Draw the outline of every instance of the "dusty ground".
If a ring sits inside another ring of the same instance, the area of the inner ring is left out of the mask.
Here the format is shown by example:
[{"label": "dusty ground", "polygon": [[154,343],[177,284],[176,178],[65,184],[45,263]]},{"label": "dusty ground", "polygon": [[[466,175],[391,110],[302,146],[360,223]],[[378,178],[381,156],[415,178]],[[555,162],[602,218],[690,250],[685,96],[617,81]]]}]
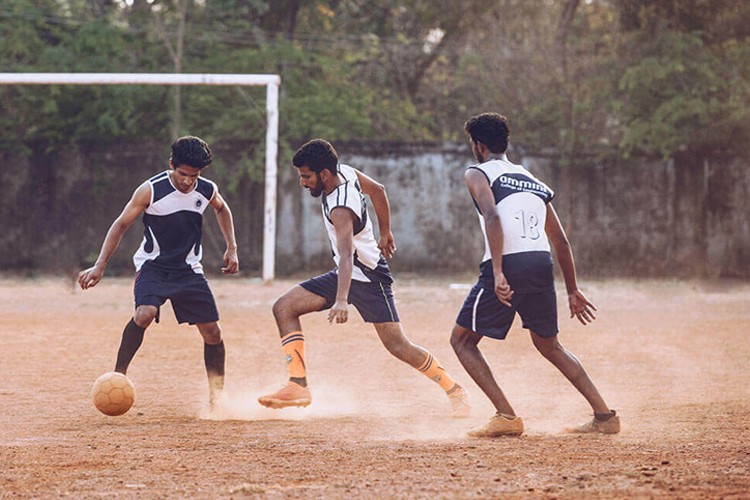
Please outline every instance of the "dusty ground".
[{"label": "dusty ground", "polygon": [[447,418],[448,402],[435,384],[387,355],[371,329],[357,318],[344,326],[329,327],[321,313],[304,319],[313,404],[306,409],[268,410],[256,404],[256,397],[283,384],[286,374],[270,310],[273,299],[295,282],[278,282],[268,287],[251,280],[213,277],[228,353],[227,399],[218,418],[205,418],[206,385],[200,337],[193,328],[177,325],[169,307],[164,307],[162,323],[151,328],[128,374],[138,389],[135,406],[123,417],[106,417],[95,411],[88,394],[95,377],[112,369],[121,331],[131,314],[131,281],[108,278],[95,288],[82,293],[65,280],[0,280],[0,497],[200,497],[341,498],[358,497],[649,498],[747,498],[750,494],[750,284],[618,281],[585,283],[584,289],[600,309],[598,321],[585,328],[563,315],[561,341],[579,356],[606,399],[623,417],[623,432],[616,436],[578,436],[562,434],[563,427],[589,419],[589,407],[568,383],[534,351],[526,332],[515,326],[506,342],[482,342],[500,383],[526,423],[527,433],[520,438],[470,439],[464,431],[483,422],[492,414],[489,404],[461,368],[448,343],[449,331],[466,291],[449,288],[450,281],[415,281],[401,278],[396,290],[403,322],[412,339],[430,349],[472,394],[475,405],[472,418],[461,420]]}]

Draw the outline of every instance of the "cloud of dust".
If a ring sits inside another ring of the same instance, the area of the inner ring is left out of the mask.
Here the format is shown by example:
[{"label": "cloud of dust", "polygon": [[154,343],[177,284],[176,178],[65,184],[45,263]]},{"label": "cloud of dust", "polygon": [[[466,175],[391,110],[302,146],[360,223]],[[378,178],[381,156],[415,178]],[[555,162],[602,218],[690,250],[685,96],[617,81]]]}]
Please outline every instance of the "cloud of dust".
[{"label": "cloud of dust", "polygon": [[451,418],[449,401],[439,388],[428,385],[419,400],[415,400],[412,392],[383,389],[361,389],[355,386],[321,381],[311,385],[312,401],[310,406],[303,408],[293,407],[281,409],[269,409],[259,404],[256,399],[279,388],[274,385],[261,390],[236,390],[226,389],[216,409],[209,413],[205,407],[199,417],[203,419],[220,421],[225,420],[259,421],[268,420],[282,420],[297,421],[317,419],[355,418],[358,429],[358,439],[364,438],[376,441],[422,440],[427,441],[462,439],[469,429],[486,421],[486,412],[478,412],[470,418],[460,419]]},{"label": "cloud of dust", "polygon": [[214,411],[209,413],[207,407],[201,414],[201,418],[213,420],[301,420],[309,418],[326,418],[358,415],[363,411],[357,399],[353,388],[339,385],[317,384],[311,387],[312,403],[306,407],[292,407],[281,409],[272,409],[262,406],[258,401],[259,397],[276,391],[279,387],[274,386],[259,390],[234,390],[226,389]]}]

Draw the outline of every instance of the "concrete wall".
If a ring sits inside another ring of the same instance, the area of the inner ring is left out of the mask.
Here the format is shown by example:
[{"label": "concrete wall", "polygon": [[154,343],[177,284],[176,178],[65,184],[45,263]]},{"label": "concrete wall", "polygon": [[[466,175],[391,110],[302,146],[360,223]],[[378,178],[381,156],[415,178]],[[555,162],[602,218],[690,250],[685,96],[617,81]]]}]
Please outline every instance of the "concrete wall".
[{"label": "concrete wall", "polygon": [[[611,155],[583,158],[572,167],[563,167],[553,156],[522,156],[511,150],[510,159],[522,163],[556,191],[555,206],[572,243],[580,273],[589,276],[730,277],[750,279],[750,214],[746,204],[750,194],[750,169],[747,160],[714,158],[704,162],[687,156],[666,161],[640,158],[624,160]],[[166,166],[169,145],[139,144],[135,145],[70,151],[63,154],[45,154],[43,148],[31,158],[3,158],[0,181],[3,188],[0,206],[0,270],[22,272],[72,272],[94,261],[108,228],[139,183]],[[392,228],[399,249],[392,265],[395,270],[434,273],[475,272],[484,249],[478,221],[463,180],[463,169],[474,162],[467,146],[452,144],[406,144],[336,143],[342,161],[364,171],[386,185],[392,209]],[[277,274],[321,272],[332,267],[331,252],[321,218],[319,201],[298,186],[297,175],[288,158],[280,158],[277,237]],[[260,275],[262,251],[263,184],[231,170],[244,153],[238,146],[215,145],[216,163],[205,175],[217,181],[234,213],[242,267],[248,275]],[[219,270],[224,243],[210,211],[204,229],[204,263],[209,273]],[[143,233],[139,222],[131,228],[110,265],[111,273],[132,273],[131,257]]]},{"label": "concrete wall", "polygon": [[[688,156],[669,160],[635,158],[629,160],[608,156],[582,158],[572,167],[563,167],[553,156],[525,155],[510,151],[511,160],[521,163],[556,191],[554,204],[572,243],[579,271],[588,275],[611,276],[750,277],[750,215],[746,203],[750,188],[750,170],[747,162],[737,159],[717,159],[698,161]],[[392,227],[399,250],[391,265],[397,270],[444,272],[475,270],[483,251],[483,244],[477,218],[463,180],[463,169],[474,162],[468,147],[454,144],[386,145],[336,144],[341,161],[360,169],[386,185],[392,209]],[[278,246],[279,268],[288,271],[330,266],[330,249],[320,218],[320,202],[298,188],[293,167],[282,167]]]}]

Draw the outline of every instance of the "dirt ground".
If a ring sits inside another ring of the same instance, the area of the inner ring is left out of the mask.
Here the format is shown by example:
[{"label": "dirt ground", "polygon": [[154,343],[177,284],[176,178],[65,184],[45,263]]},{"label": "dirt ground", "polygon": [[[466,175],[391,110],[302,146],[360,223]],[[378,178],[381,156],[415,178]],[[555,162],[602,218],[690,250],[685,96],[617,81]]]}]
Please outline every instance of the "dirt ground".
[{"label": "dirt ground", "polygon": [[329,326],[322,312],[303,318],[313,404],[306,409],[267,410],[256,403],[257,396],[280,387],[287,377],[270,305],[294,280],[265,285],[247,278],[212,278],[227,349],[226,399],[217,415],[206,415],[207,388],[200,335],[192,327],[177,325],[169,305],[162,309],[162,323],[152,326],[128,373],[137,389],[135,406],[122,417],[106,417],[95,410],[88,395],[97,376],[112,369],[122,329],[132,313],[131,280],[109,278],[84,293],[64,279],[0,279],[0,497],[247,498],[477,498],[750,498],[750,283],[598,281],[583,283],[583,289],[599,308],[599,319],[586,328],[561,314],[561,342],[579,357],[609,404],[622,415],[622,433],[614,436],[565,435],[563,428],[590,419],[590,410],[581,396],[535,351],[526,332],[516,322],[506,342],[486,340],[481,344],[501,386],[528,428],[521,438],[472,439],[464,433],[492,415],[491,406],[460,366],[448,343],[449,332],[467,290],[448,281],[401,278],[395,289],[402,320],[411,339],[429,349],[472,395],[474,406],[470,419],[450,419],[448,402],[437,385],[387,354],[372,329],[355,314],[347,325]]}]

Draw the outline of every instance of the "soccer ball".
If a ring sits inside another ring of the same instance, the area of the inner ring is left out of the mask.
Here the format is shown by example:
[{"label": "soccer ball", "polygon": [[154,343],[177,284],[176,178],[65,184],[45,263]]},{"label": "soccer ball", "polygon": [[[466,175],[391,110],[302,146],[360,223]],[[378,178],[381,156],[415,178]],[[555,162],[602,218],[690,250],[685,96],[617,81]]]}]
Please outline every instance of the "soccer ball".
[{"label": "soccer ball", "polygon": [[132,407],[135,397],[135,388],[132,382],[123,374],[116,372],[108,372],[96,379],[92,388],[91,395],[94,404],[99,411],[108,416],[116,416],[124,414]]}]

